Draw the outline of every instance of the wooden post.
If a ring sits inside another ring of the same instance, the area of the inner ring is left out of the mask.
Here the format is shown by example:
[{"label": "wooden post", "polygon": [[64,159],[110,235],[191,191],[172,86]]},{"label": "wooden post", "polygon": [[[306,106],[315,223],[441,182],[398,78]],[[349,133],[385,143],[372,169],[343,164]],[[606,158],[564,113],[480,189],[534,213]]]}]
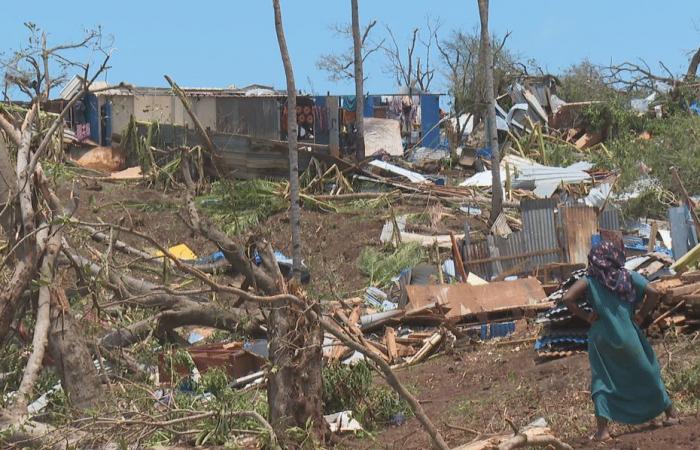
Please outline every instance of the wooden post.
[{"label": "wooden post", "polygon": [[458,245],[455,238],[454,233],[450,232],[450,236],[452,244],[452,249],[455,269],[455,273],[461,278],[462,282],[466,282],[467,276],[462,260]]},{"label": "wooden post", "polygon": [[340,157],[340,141],[339,108],[339,96],[328,96],[326,101],[328,113],[329,135],[329,142],[330,154],[335,157]]},{"label": "wooden post", "polygon": [[649,240],[647,248],[648,253],[654,252],[656,241],[656,236],[658,232],[658,225],[656,221],[654,221],[651,226],[651,228]]}]

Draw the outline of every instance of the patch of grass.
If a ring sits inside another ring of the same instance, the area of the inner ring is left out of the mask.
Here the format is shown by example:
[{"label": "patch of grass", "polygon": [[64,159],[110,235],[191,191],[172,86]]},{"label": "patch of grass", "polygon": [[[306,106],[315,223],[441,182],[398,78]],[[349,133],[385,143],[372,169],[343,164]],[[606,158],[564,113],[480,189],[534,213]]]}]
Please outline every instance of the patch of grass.
[{"label": "patch of grass", "polygon": [[372,247],[365,247],[360,254],[358,261],[358,266],[362,273],[368,276],[370,285],[380,287],[386,287],[394,276],[398,275],[403,269],[411,267],[425,260],[426,256],[424,249],[418,243],[408,243],[401,245],[395,249],[382,251]]},{"label": "patch of grass", "polygon": [[323,382],[323,394],[324,412],[329,413],[347,410],[352,410],[355,418],[367,429],[371,429],[380,424],[388,423],[394,416],[399,415],[409,416],[411,411],[407,403],[400,399],[396,393],[388,387],[376,385],[370,366],[365,361],[351,366],[339,364],[324,367],[322,372]]},{"label": "patch of grass", "polygon": [[667,368],[667,387],[671,394],[677,408],[683,413],[694,413],[700,410],[700,360],[696,360],[689,364],[685,364],[679,363],[680,367]]},{"label": "patch of grass", "polygon": [[234,182],[225,180],[213,183],[210,193],[197,198],[197,203],[222,230],[230,235],[235,235],[259,224],[271,215],[283,210],[287,207],[287,203],[280,193],[282,183],[261,179]]}]

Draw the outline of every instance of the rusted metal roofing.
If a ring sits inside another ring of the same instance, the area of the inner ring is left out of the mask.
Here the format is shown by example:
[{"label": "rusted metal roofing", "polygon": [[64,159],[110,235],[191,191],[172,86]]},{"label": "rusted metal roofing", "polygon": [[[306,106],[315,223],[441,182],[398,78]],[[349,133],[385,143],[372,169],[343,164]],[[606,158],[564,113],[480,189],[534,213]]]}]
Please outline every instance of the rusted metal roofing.
[{"label": "rusted metal roofing", "polygon": [[591,236],[596,233],[598,228],[598,221],[594,209],[586,206],[565,206],[560,209],[561,218],[564,230],[564,235],[569,263],[581,263],[585,264],[591,247]]}]

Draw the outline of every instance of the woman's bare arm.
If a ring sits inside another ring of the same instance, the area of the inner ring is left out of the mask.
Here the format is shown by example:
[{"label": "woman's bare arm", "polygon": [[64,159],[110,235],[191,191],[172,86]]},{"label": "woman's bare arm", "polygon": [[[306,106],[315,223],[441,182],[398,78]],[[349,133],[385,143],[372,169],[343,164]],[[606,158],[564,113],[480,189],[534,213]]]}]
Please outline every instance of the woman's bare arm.
[{"label": "woman's bare arm", "polygon": [[642,323],[646,318],[656,307],[661,296],[661,294],[655,286],[651,284],[647,284],[645,290],[645,297],[640,308],[636,314],[635,319],[638,324]]},{"label": "woman's bare arm", "polygon": [[598,318],[595,312],[589,313],[579,307],[576,301],[584,296],[587,290],[587,280],[583,278],[576,281],[563,296],[563,301],[567,307],[574,315],[591,324]]}]

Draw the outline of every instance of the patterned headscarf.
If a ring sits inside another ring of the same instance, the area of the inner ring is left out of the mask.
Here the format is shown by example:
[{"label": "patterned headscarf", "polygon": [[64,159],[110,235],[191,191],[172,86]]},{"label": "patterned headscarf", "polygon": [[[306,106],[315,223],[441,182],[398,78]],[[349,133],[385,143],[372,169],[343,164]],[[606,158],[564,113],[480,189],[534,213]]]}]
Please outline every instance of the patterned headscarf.
[{"label": "patterned headscarf", "polygon": [[588,256],[588,265],[587,274],[618,295],[623,299],[630,302],[634,302],[636,297],[630,274],[624,267],[626,258],[622,249],[618,246],[609,241],[605,241],[597,246],[592,248]]}]

